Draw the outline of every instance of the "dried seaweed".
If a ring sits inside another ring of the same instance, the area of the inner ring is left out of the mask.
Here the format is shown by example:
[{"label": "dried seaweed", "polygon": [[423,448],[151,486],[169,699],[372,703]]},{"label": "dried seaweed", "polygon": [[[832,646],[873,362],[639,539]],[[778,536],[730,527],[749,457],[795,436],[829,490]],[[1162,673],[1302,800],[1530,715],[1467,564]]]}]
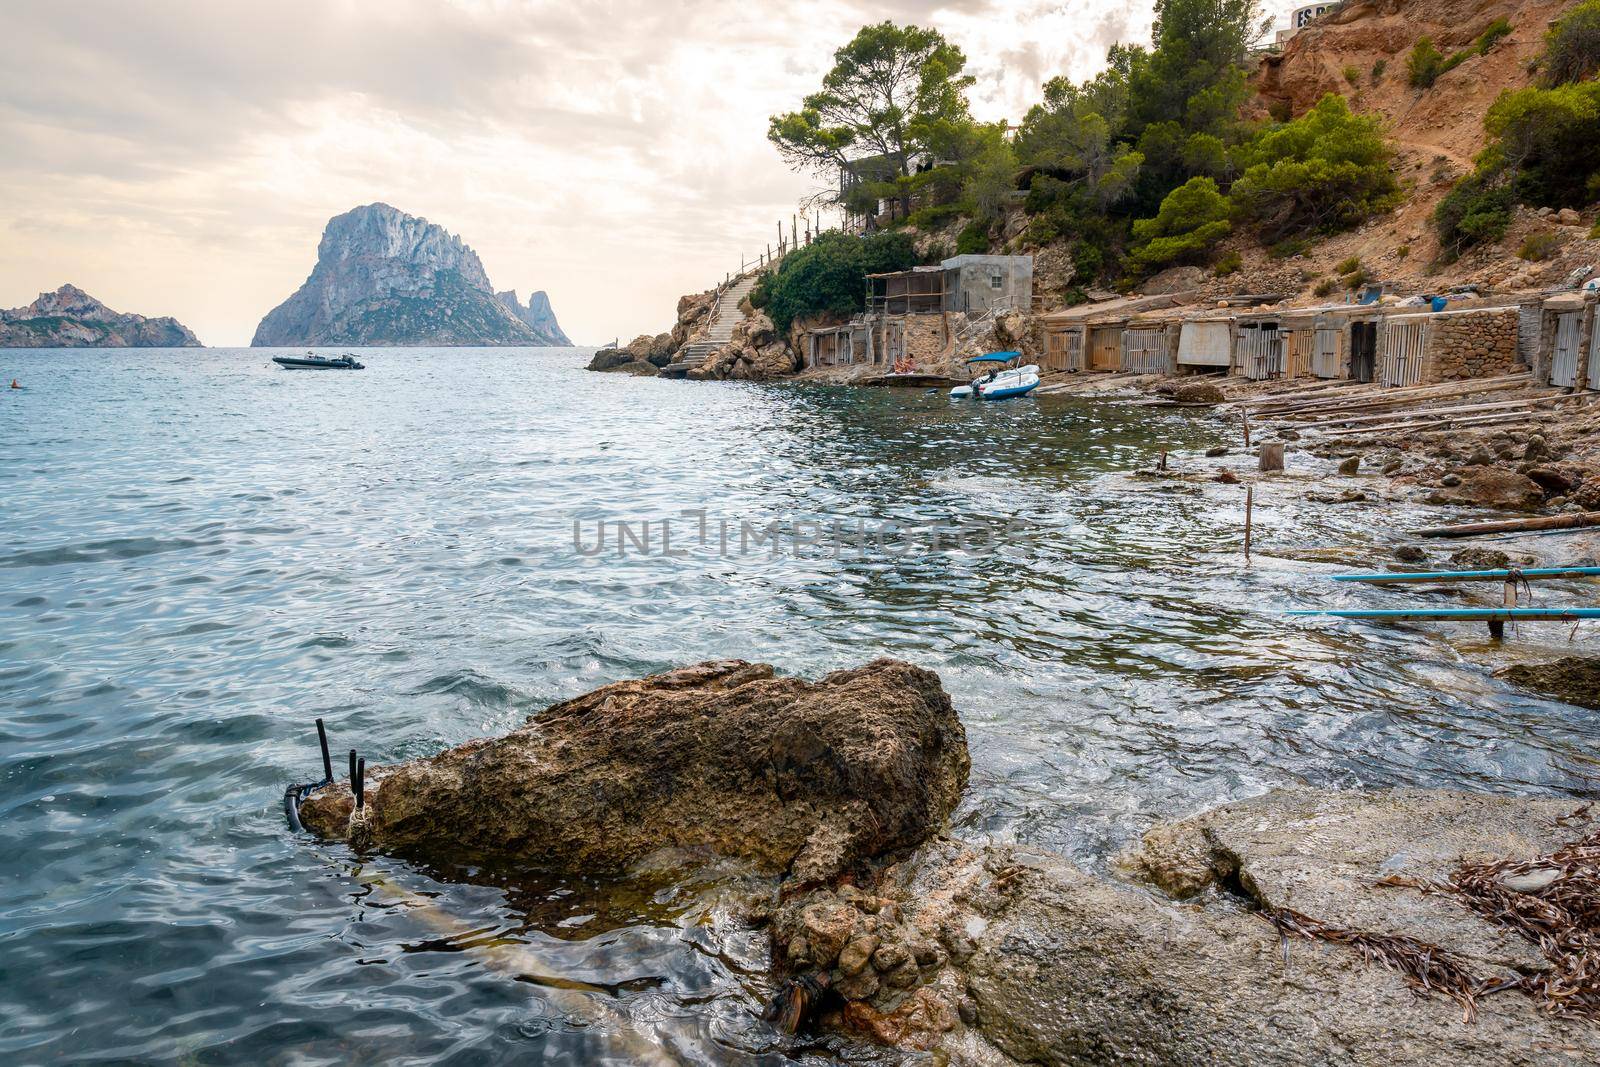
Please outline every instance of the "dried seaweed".
[{"label": "dried seaweed", "polygon": [[1282,940],[1286,961],[1288,938],[1292,936],[1347,946],[1358,952],[1368,963],[1377,963],[1398,974],[1413,988],[1423,992],[1444,994],[1462,1005],[1464,1022],[1475,1022],[1478,997],[1508,987],[1504,981],[1478,979],[1460,957],[1435,945],[1405,935],[1381,934],[1335,926],[1286,908],[1263,908],[1258,914],[1277,929]]},{"label": "dried seaweed", "polygon": [[[1286,938],[1292,935],[1348,945],[1405,977],[1415,989],[1443,992],[1463,1005],[1466,1020],[1474,1019],[1476,999],[1491,993],[1514,988],[1529,996],[1541,1009],[1553,1015],[1600,1020],[1600,835],[1599,831],[1535,859],[1462,863],[1444,882],[1389,875],[1376,881],[1377,885],[1448,895],[1489,923],[1514,931],[1538,948],[1550,967],[1538,973],[1482,980],[1475,977],[1461,960],[1443,949],[1400,935],[1381,935],[1335,927],[1285,909],[1265,909],[1261,914]],[[1566,825],[1588,815],[1588,804],[1556,823]]]},{"label": "dried seaweed", "polygon": [[1600,832],[1532,860],[1463,863],[1441,887],[1488,922],[1512,929],[1537,947],[1551,966],[1547,971],[1523,977],[1520,984],[1546,1012],[1600,1020]]}]

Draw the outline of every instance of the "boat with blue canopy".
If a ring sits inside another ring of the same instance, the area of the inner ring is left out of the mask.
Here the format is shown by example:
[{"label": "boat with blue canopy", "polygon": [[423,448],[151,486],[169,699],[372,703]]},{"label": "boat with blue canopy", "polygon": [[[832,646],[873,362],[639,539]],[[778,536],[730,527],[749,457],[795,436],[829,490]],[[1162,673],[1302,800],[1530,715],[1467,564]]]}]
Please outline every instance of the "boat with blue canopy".
[{"label": "boat with blue canopy", "polygon": [[987,353],[967,360],[969,366],[993,365],[990,369],[966,385],[954,387],[948,395],[957,399],[971,397],[981,400],[997,401],[1024,396],[1033,391],[1040,383],[1038,365],[1010,366],[1023,357],[1019,351]]}]

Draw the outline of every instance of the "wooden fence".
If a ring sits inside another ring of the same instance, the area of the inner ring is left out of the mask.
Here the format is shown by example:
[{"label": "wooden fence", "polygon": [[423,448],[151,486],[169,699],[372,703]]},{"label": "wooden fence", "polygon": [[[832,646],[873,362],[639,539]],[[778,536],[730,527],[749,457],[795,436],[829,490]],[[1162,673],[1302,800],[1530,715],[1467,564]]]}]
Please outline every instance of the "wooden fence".
[{"label": "wooden fence", "polygon": [[1164,326],[1156,327],[1128,328],[1124,330],[1122,340],[1122,370],[1145,374],[1172,374],[1175,370],[1173,346],[1169,330]]},{"label": "wooden fence", "polygon": [[1426,322],[1401,320],[1385,322],[1379,377],[1380,384],[1387,387],[1414,386],[1422,383],[1428,329]]},{"label": "wooden fence", "polygon": [[1242,373],[1252,380],[1276,379],[1284,376],[1284,340],[1281,332],[1276,328],[1241,326],[1238,333],[1238,363]]},{"label": "wooden fence", "polygon": [[1311,362],[1311,375],[1324,379],[1338,379],[1341,375],[1341,330],[1333,327],[1319,327],[1314,330],[1313,351]]},{"label": "wooden fence", "polygon": [[1557,317],[1555,344],[1550,376],[1551,386],[1571,388],[1576,386],[1581,344],[1581,311],[1561,312]]}]

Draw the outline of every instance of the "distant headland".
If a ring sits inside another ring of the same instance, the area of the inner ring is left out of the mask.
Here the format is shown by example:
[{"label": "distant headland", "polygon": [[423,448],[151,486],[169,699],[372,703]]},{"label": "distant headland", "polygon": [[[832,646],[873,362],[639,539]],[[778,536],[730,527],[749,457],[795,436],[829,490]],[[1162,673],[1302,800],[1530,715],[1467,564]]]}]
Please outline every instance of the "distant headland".
[{"label": "distant headland", "polygon": [[533,292],[526,307],[520,304],[514,291],[496,293],[477,254],[459,238],[437,225],[381,202],[355,208],[330,220],[319,243],[317,263],[301,288],[265,316],[255,332],[252,346],[350,345],[355,346],[570,346],[543,292]]},{"label": "distant headland", "polygon": [[39,348],[200,347],[201,343],[192,331],[171,317],[148,318],[142,315],[116,312],[74,285],[67,284],[52,292],[41,293],[35,301],[25,307],[0,310],[0,348]]}]

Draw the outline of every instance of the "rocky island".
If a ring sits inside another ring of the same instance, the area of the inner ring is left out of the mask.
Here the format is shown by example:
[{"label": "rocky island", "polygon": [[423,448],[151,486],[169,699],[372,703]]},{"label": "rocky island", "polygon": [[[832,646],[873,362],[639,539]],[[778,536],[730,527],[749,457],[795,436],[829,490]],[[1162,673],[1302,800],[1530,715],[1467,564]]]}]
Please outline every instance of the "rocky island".
[{"label": "rocky island", "polygon": [[521,305],[514,289],[496,294],[497,298],[534,332],[539,339],[537,343],[553,347],[571,347],[572,343],[557,321],[547,294],[542,290],[531,293],[526,306]]},{"label": "rocky island", "polygon": [[319,244],[317,264],[302,287],[263,318],[254,335],[252,346],[354,345],[359,346],[568,346],[544,293],[535,293],[525,308],[516,302],[515,292],[496,293],[477,254],[458,237],[437,225],[381,202],[359,207],[329,220]]},{"label": "rocky island", "polygon": [[148,318],[142,315],[116,312],[74,285],[66,284],[53,292],[43,293],[26,307],[0,310],[0,347],[13,348],[101,347],[106,348],[144,347],[200,347],[201,343],[192,331],[171,317]]}]

